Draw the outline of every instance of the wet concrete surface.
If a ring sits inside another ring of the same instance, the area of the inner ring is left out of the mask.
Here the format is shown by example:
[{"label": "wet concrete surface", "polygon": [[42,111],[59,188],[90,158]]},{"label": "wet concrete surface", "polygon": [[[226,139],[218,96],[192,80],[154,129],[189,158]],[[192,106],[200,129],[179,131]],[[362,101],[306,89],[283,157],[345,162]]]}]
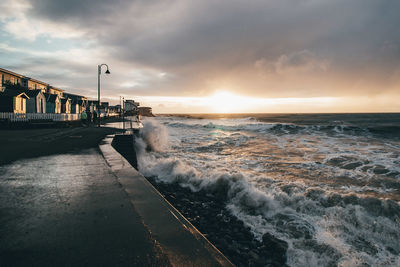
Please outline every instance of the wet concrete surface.
[{"label": "wet concrete surface", "polygon": [[32,158],[51,155],[69,153],[91,148],[97,148],[99,144],[107,135],[122,131],[118,129],[107,127],[92,127],[56,128],[34,129],[8,130],[0,130],[0,165],[8,164],[14,161],[26,158]]},{"label": "wet concrete surface", "polygon": [[8,165],[0,166],[0,266],[168,266],[169,262],[144,225],[126,193],[97,149],[90,149],[72,153],[17,161]]}]

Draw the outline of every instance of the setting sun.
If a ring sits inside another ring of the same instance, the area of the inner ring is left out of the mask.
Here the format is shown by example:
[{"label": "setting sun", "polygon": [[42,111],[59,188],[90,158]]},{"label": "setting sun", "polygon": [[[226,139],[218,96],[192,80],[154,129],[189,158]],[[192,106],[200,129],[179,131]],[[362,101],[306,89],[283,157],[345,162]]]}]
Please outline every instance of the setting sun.
[{"label": "setting sun", "polygon": [[243,99],[239,96],[233,94],[227,91],[217,91],[214,95],[210,96],[208,100],[210,106],[213,110],[214,112],[223,113],[228,113],[235,112],[239,107],[243,106]]}]

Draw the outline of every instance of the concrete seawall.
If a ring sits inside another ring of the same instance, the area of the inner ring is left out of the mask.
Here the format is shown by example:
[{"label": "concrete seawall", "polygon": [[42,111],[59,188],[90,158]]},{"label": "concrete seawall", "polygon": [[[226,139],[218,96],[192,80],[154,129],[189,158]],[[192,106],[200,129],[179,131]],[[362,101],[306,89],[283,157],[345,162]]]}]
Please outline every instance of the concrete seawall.
[{"label": "concrete seawall", "polygon": [[[181,214],[149,183],[145,177],[132,167],[136,165],[136,155],[133,149],[133,136],[125,135],[116,137],[113,146],[117,148],[121,148],[125,146],[121,142],[126,142],[131,149],[122,152],[129,160],[129,162],[111,146],[113,136],[108,136],[100,146],[101,151],[107,163],[112,170],[118,181],[124,189],[134,208],[141,218],[143,223],[172,265],[177,266],[234,266],[231,262],[217,249]],[[128,144],[132,139],[131,145]],[[127,156],[130,152],[131,157]]]}]

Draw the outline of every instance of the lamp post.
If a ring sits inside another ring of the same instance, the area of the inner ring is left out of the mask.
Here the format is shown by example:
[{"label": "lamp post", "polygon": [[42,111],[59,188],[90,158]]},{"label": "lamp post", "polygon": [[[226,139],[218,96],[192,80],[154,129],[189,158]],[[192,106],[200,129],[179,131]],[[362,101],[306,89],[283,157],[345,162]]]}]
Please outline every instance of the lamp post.
[{"label": "lamp post", "polygon": [[99,65],[98,66],[98,127],[100,127],[100,117],[101,119],[100,108],[101,103],[100,100],[100,82],[101,68],[102,66],[106,66],[107,70],[106,68],[105,74],[110,74],[109,68],[107,64],[101,64]]},{"label": "lamp post", "polygon": [[123,130],[125,130],[125,114],[124,116],[125,110],[125,101],[123,96],[122,101],[123,101],[122,104],[122,114],[123,118],[122,116],[123,120]]},{"label": "lamp post", "polygon": [[120,96],[120,103],[119,101],[120,107],[120,112],[119,110],[120,119],[122,116],[122,96]]}]

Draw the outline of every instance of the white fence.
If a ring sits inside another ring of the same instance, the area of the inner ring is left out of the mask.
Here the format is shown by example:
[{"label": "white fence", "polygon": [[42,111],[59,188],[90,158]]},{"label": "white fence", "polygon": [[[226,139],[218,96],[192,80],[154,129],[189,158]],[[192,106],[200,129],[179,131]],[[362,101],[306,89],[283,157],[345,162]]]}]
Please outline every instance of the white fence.
[{"label": "white fence", "polygon": [[45,113],[18,113],[4,112],[0,112],[0,119],[7,119],[11,121],[12,122],[26,122],[34,120],[42,120],[63,121],[70,121],[79,120],[81,114],[69,114],[63,113],[59,114]]}]

